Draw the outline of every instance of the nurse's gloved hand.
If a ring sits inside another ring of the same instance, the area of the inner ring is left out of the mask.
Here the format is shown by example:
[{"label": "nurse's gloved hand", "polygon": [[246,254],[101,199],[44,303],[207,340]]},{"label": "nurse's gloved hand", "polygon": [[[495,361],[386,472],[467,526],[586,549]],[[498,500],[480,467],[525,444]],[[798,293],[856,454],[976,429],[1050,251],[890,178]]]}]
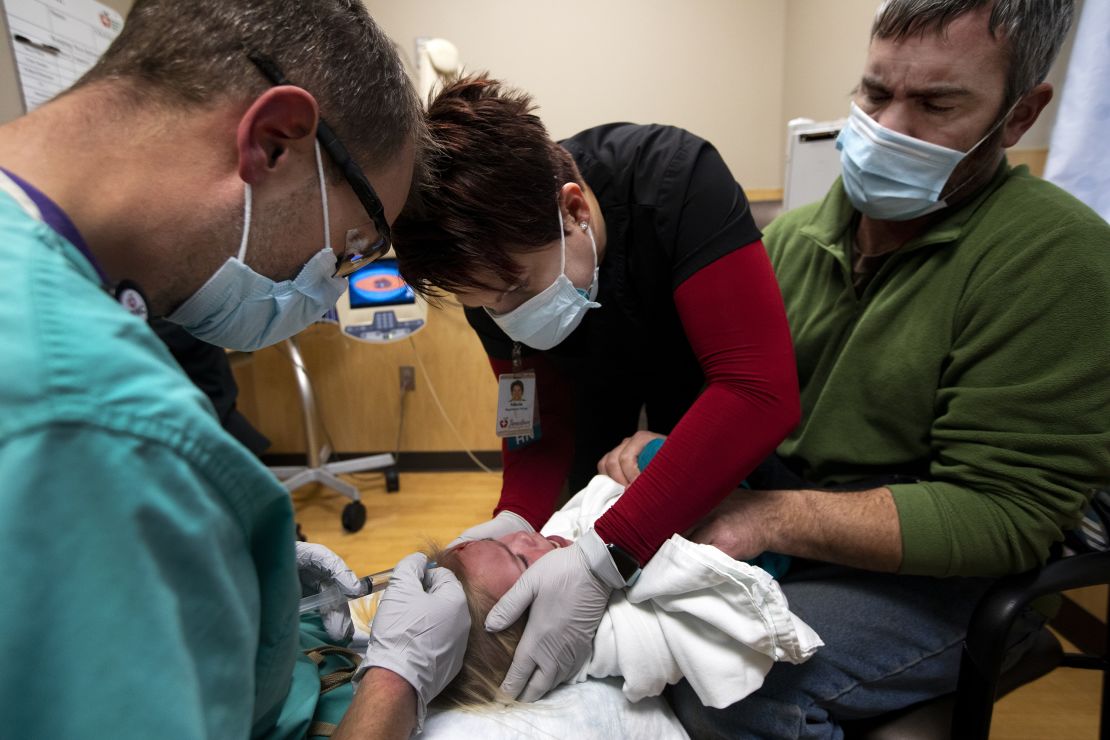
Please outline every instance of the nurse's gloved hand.
[{"label": "nurse's gloved hand", "polygon": [[502,510],[492,519],[469,528],[449,544],[448,549],[466,541],[486,539],[496,539],[517,532],[535,532],[534,528],[522,517],[510,511]]},{"label": "nurse's gloved hand", "polygon": [[366,656],[359,669],[358,677],[371,667],[385,668],[401,676],[415,689],[417,696],[417,731],[421,729],[428,704],[458,673],[461,668],[471,622],[465,592],[453,573],[444,568],[427,569],[426,555],[416,553],[401,560],[394,570],[389,584],[382,595],[372,623]]},{"label": "nurse's gloved hand", "polygon": [[[339,555],[323,545],[297,541],[296,546],[296,560],[303,598],[318,593],[322,588],[334,582],[347,597],[356,598],[366,594],[366,585],[356,577]],[[344,605],[339,608],[320,613],[326,631],[332,640],[344,644],[349,642],[353,634],[353,625],[348,607]]]},{"label": "nurse's gloved hand", "polygon": [[549,552],[530,566],[492,609],[486,619],[485,628],[495,633],[511,626],[531,607],[527,624],[501,689],[524,702],[536,701],[554,687],[574,677],[590,658],[593,639],[613,590],[625,584],[600,537],[591,529],[571,546]]}]

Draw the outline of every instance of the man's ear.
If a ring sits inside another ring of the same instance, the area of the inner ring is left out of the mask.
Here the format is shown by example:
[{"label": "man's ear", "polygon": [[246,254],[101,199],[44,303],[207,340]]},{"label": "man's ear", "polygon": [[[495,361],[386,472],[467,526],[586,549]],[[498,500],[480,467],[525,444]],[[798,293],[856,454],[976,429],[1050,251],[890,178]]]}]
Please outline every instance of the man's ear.
[{"label": "man's ear", "polygon": [[241,118],[237,130],[238,171],[242,180],[253,185],[258,183],[279,168],[287,160],[290,144],[314,136],[318,118],[318,106],[312,95],[303,89],[295,86],[285,85],[270,88],[253,102]]},{"label": "man's ear", "polygon": [[581,186],[573,182],[563,184],[561,191],[562,211],[568,212],[575,225],[581,222],[590,220],[590,214],[589,205]]},{"label": "man's ear", "polygon": [[1002,145],[1005,149],[1014,146],[1034,123],[1053,97],[1053,89],[1050,83],[1040,83],[1022,97],[1015,107],[1008,121],[1004,124]]}]

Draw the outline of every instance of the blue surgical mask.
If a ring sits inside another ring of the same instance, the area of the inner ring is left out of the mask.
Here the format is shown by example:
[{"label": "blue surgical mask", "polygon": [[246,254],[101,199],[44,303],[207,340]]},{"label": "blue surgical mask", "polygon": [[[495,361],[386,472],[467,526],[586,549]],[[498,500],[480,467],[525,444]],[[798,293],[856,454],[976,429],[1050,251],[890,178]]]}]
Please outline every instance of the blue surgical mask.
[{"label": "blue surgical mask", "polygon": [[853,101],[848,123],[840,132],[836,145],[841,154],[842,176],[845,190],[854,207],[862,213],[878,220],[899,221],[917,218],[945,207],[948,203],[939,196],[958,164],[986,140],[1007,117],[1003,117],[966,153],[914,138],[884,127],[864,112]]},{"label": "blue surgical mask", "polygon": [[498,314],[486,309],[491,318],[512,340],[540,350],[547,350],[559,344],[576,329],[589,309],[601,307],[594,299],[597,295],[599,267],[597,261],[596,242],[590,226],[586,224],[586,231],[591,241],[594,265],[592,281],[588,291],[576,288],[565,273],[566,246],[560,209],[561,264],[560,274],[550,286],[513,310],[503,314]]},{"label": "blue surgical mask", "polygon": [[228,259],[199,290],[167,318],[200,339],[228,349],[252,351],[277,343],[296,334],[318,319],[334,305],[347,287],[346,279],[335,277],[336,258],[331,246],[327,195],[319,145],[315,149],[324,218],[324,247],[311,258],[294,279],[277,282],[252,270],[244,261],[248,244],[251,215],[252,193],[250,184],[245,184],[244,227],[238,255]]}]

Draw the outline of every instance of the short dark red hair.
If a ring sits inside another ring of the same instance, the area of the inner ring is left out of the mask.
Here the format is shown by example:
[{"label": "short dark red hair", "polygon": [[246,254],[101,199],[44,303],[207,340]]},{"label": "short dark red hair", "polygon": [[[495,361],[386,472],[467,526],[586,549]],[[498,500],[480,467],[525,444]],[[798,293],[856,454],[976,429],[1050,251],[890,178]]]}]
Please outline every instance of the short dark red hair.
[{"label": "short dark red hair", "polygon": [[552,140],[537,115],[530,96],[481,74],[461,78],[444,88],[430,104],[426,115],[431,139],[427,164],[429,173],[393,226],[393,238],[400,269],[407,282],[420,293],[435,295],[439,289],[450,292],[497,287],[489,284],[490,274],[507,284],[516,280],[519,271],[510,254],[546,245],[559,237],[558,196],[565,182],[582,182],[570,154]]}]

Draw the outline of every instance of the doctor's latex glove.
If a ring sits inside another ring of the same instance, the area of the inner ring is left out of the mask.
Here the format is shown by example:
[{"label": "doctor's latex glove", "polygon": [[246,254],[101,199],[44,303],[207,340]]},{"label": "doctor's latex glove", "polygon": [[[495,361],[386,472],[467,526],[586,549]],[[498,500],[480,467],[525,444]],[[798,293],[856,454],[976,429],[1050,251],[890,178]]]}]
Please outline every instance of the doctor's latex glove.
[{"label": "doctor's latex glove", "polygon": [[624,439],[622,443],[605,455],[599,462],[597,467],[598,473],[607,475],[621,485],[628,487],[641,472],[638,462],[638,458],[641,452],[647,444],[656,439],[665,440],[667,436],[647,431],[638,431],[632,436]]},{"label": "doctor's latex glove", "polygon": [[530,608],[529,618],[501,689],[511,696],[527,703],[537,700],[554,687],[574,677],[591,656],[593,637],[603,616],[612,591],[625,585],[602,539],[591,529],[571,546],[550,552],[528,567],[514,585],[491,610],[485,622],[486,631],[498,632],[512,625]]},{"label": "doctor's latex glove", "polygon": [[417,731],[422,727],[427,705],[458,673],[461,668],[471,622],[465,592],[453,573],[444,568],[427,569],[427,557],[416,552],[401,560],[394,570],[389,584],[382,595],[372,623],[366,656],[359,669],[359,677],[371,667],[385,668],[401,676],[415,689],[417,696]]},{"label": "doctor's latex glove", "polygon": [[[334,582],[347,597],[356,598],[366,594],[366,587],[347,566],[341,557],[323,545],[297,541],[296,546],[296,562],[301,585],[302,597],[313,595],[320,592],[322,588]],[[326,632],[332,640],[344,644],[349,642],[353,634],[353,626],[349,609],[345,604],[341,607],[320,613]]]},{"label": "doctor's latex glove", "polygon": [[448,544],[448,549],[467,541],[486,539],[496,539],[517,532],[535,532],[534,528],[522,517],[504,509],[493,518],[469,528]]}]

